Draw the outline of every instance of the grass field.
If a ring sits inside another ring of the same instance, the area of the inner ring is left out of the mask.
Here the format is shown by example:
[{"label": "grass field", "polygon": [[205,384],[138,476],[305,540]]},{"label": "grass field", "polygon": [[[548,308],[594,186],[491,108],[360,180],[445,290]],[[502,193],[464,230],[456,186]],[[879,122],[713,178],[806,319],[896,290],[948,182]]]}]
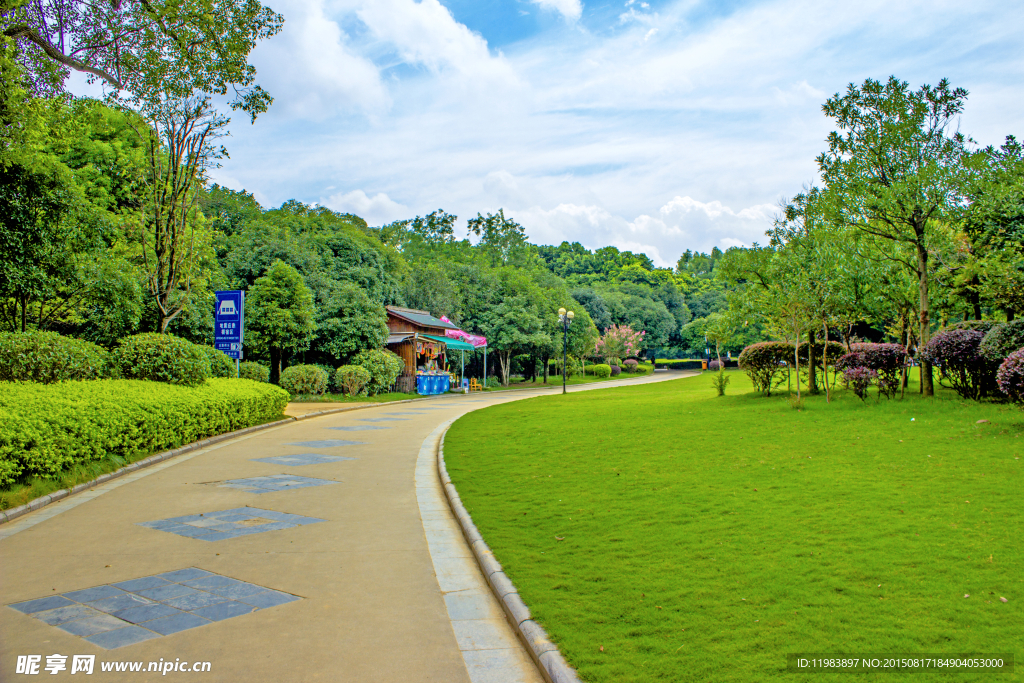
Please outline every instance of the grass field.
[{"label": "grass field", "polygon": [[[1024,411],[1009,406],[963,402],[945,389],[933,399],[922,399],[913,384],[905,400],[863,402],[843,391],[827,406],[824,397],[807,397],[802,411],[791,408],[787,394],[762,399],[738,371],[725,397],[716,397],[708,374],[679,381],[536,398],[472,412],[454,423],[444,442],[448,470],[472,516],[528,604],[585,682],[756,681],[788,678],[787,653],[1024,654]],[[923,678],[980,681],[1024,681],[1024,660],[1013,673],[925,673]],[[868,680],[908,680],[908,673],[870,673]],[[849,680],[850,674],[819,673],[814,681]]]}]

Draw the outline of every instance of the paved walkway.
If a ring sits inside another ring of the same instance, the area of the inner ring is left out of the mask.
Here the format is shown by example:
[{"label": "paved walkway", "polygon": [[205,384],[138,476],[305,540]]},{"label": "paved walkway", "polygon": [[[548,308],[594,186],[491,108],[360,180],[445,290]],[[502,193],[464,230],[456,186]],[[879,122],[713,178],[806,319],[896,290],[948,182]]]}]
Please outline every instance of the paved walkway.
[{"label": "paved walkway", "polygon": [[[161,667],[210,661],[206,681],[310,681],[484,683],[542,681],[491,595],[449,510],[438,480],[434,457],[444,427],[466,412],[498,403],[555,393],[549,389],[442,396],[411,403],[394,403],[318,417],[249,434],[165,462],[63,500],[0,527],[0,561],[3,567],[0,606],[0,681],[15,680],[19,656],[39,655],[38,671],[49,678],[48,663],[67,667],[56,674],[70,676],[76,655],[95,655],[94,674],[103,680],[153,680],[153,674],[102,672],[104,662],[158,662]],[[570,387],[570,392],[676,379],[685,373],[657,373],[653,377]],[[171,669],[166,676],[190,676]]]}]

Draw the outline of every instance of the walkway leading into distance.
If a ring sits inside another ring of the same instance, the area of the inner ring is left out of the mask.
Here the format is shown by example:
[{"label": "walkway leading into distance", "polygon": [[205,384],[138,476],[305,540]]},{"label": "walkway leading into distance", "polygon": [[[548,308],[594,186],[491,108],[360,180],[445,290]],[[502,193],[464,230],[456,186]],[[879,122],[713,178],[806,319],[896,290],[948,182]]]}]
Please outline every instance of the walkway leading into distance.
[{"label": "walkway leading into distance", "polygon": [[[210,671],[199,675],[206,681],[309,681],[483,683],[540,683],[541,677],[494,600],[448,507],[437,475],[435,453],[443,429],[464,413],[500,403],[556,393],[561,388],[446,396],[325,415],[237,437],[124,476],[0,526],[0,606],[0,681],[17,679],[18,658],[38,655],[38,671],[49,678],[48,663],[66,667],[57,676],[72,676],[74,655],[94,655],[97,680],[152,680],[152,674],[101,672],[103,662],[143,662],[210,662]],[[574,392],[677,379],[685,373],[661,372],[649,377],[569,387]]]}]

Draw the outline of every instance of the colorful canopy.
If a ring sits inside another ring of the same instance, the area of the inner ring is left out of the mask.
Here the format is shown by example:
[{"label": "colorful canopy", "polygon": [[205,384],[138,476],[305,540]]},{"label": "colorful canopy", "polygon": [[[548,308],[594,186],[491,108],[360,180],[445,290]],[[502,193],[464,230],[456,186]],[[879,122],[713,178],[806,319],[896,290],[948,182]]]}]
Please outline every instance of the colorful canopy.
[{"label": "colorful canopy", "polygon": [[473,351],[474,348],[471,344],[451,338],[424,334],[420,333],[418,337],[434,340],[446,344],[448,350]]},{"label": "colorful canopy", "polygon": [[[452,339],[460,339],[470,344],[474,348],[483,348],[487,346],[487,339],[483,336],[470,334],[458,329],[446,330],[446,336]],[[450,323],[446,316],[442,316],[441,320]]]}]

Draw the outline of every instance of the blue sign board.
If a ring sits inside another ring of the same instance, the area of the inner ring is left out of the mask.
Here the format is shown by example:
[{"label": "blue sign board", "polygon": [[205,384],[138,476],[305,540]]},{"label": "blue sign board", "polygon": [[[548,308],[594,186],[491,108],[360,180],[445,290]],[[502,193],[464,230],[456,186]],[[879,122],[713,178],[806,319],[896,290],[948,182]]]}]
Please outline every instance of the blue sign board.
[{"label": "blue sign board", "polygon": [[239,360],[243,359],[244,317],[244,291],[237,290],[233,291],[216,291],[215,321],[215,347],[234,359]]}]

